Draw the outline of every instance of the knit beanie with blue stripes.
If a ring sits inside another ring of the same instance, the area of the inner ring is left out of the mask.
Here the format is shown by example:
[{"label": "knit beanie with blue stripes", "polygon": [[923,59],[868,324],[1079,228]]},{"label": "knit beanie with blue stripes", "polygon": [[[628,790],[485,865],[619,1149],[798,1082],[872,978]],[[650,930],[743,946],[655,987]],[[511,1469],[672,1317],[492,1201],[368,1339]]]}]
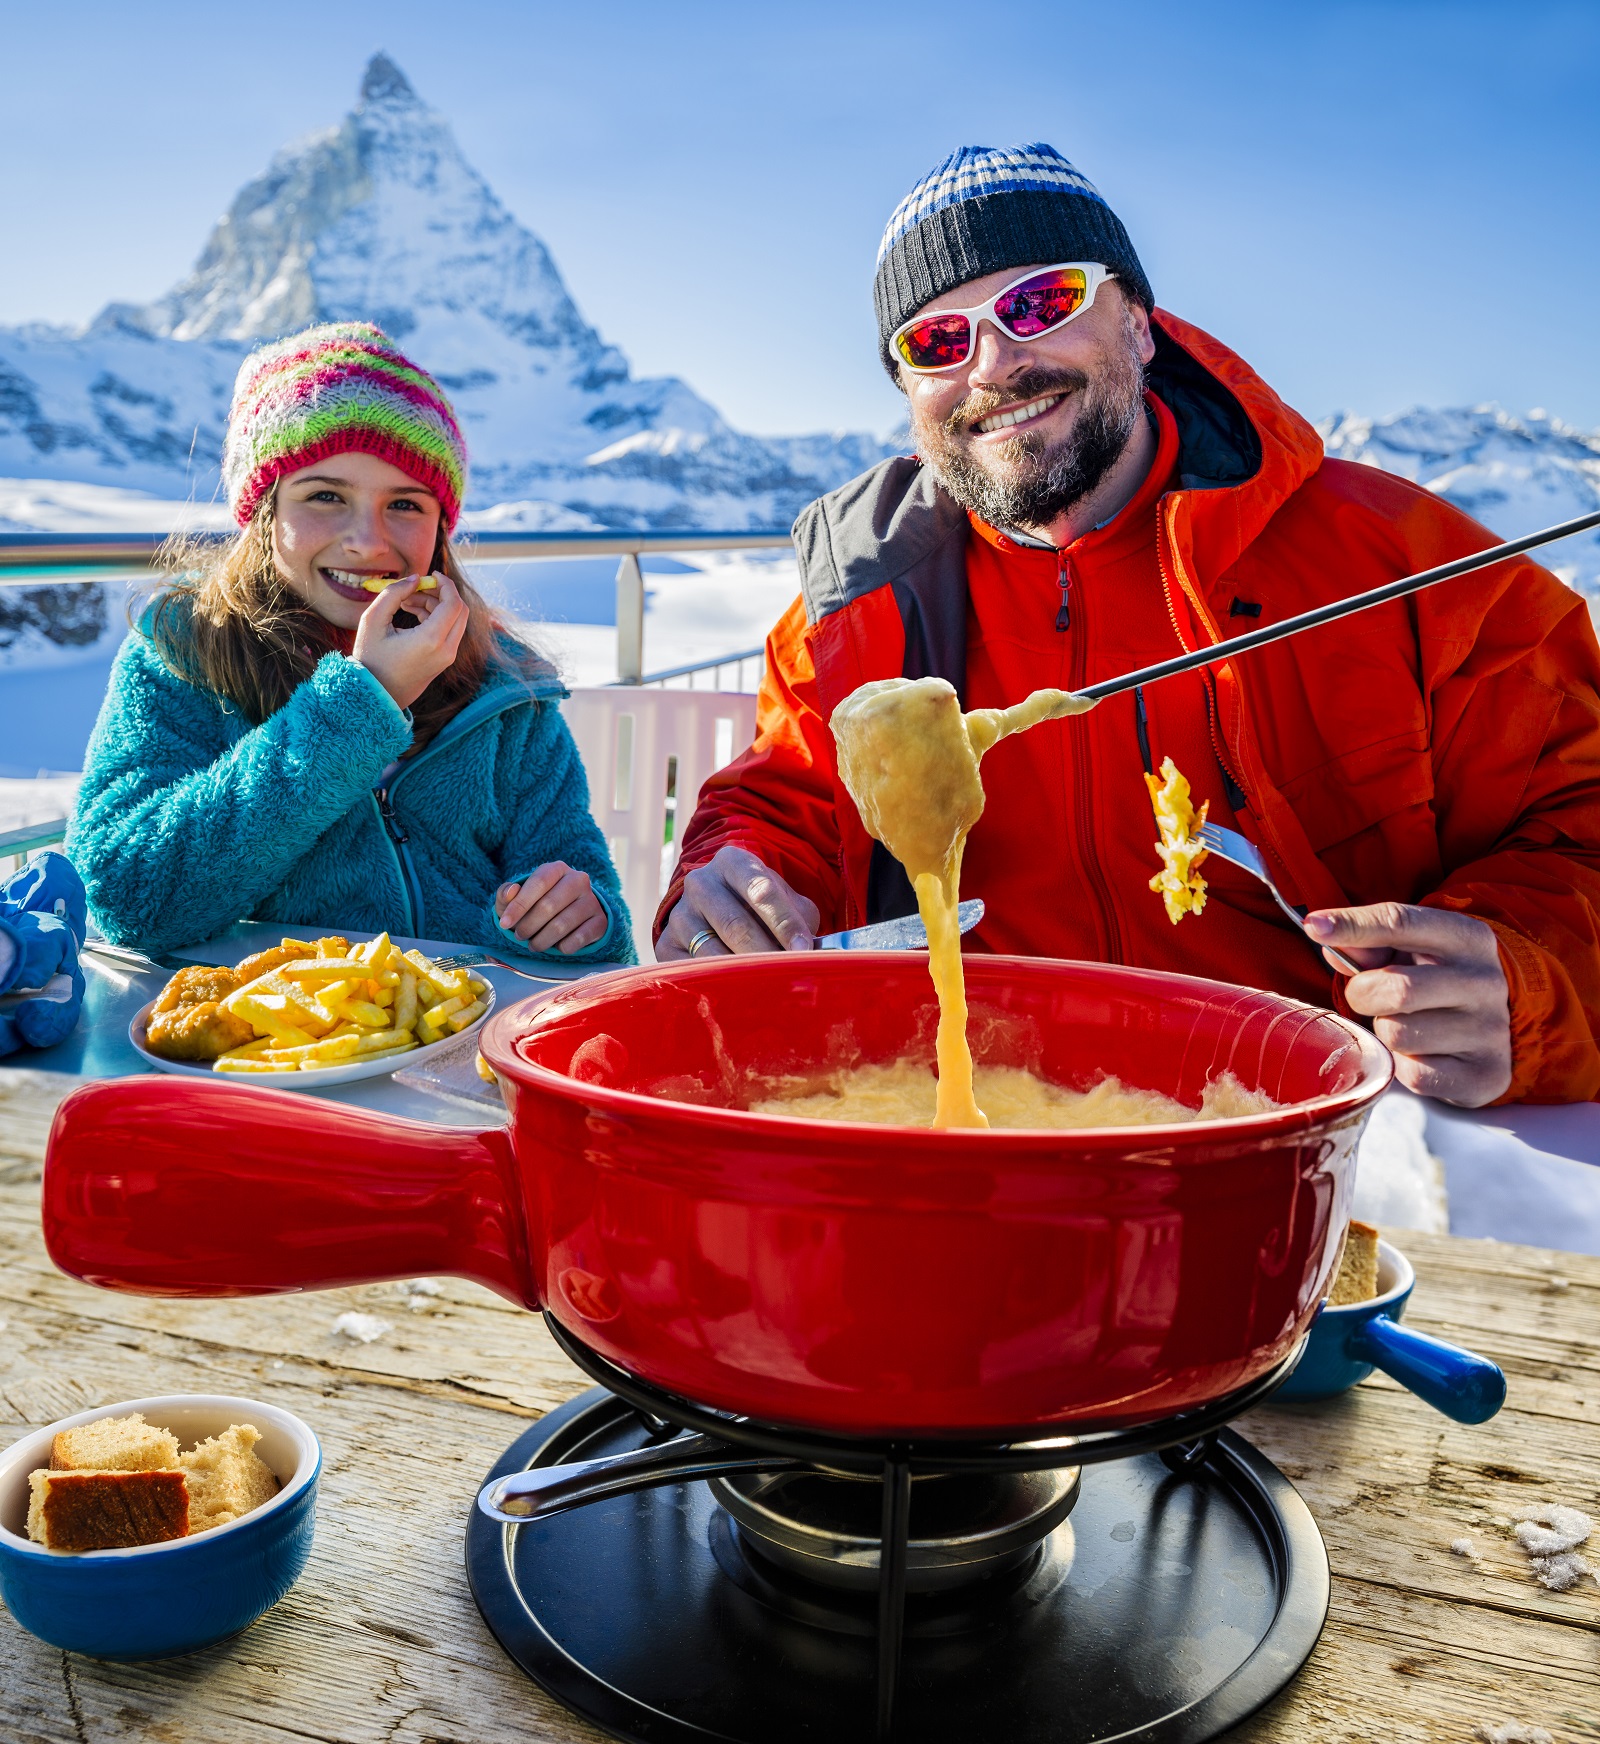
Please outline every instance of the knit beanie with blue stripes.
[{"label": "knit beanie with blue stripes", "polygon": [[880,245],[874,287],[882,363],[892,376],[898,376],[890,336],[923,305],[967,282],[1011,267],[1076,261],[1104,263],[1133,298],[1153,309],[1154,295],[1124,227],[1097,189],[1054,147],[1042,142],[1002,149],[978,146],[960,147],[919,181],[893,212]]}]

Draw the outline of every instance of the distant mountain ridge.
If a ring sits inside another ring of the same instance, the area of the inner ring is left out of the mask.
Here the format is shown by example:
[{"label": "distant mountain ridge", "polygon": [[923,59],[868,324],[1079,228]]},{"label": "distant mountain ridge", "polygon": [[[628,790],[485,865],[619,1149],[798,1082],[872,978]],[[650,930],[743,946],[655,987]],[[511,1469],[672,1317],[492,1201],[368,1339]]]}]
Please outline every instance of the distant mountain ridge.
[{"label": "distant mountain ridge", "polygon": [[265,173],[241,188],[188,276],[152,304],[111,303],[80,332],[36,324],[0,330],[0,477],[69,479],[209,502],[213,495],[232,378],[249,346],[320,320],[372,319],[400,341],[452,394],[473,454],[471,501],[480,506],[526,499],[534,519],[549,518],[537,505],[557,503],[595,525],[690,525],[728,527],[785,525],[804,503],[894,450],[864,433],[764,439],[732,430],[716,410],[677,378],[634,378],[626,358],[583,319],[545,245],[514,218],[461,153],[447,123],[421,101],[400,69],[381,53],[367,65],[356,107],[339,125],[279,152]]},{"label": "distant mountain ridge", "polygon": [[[1329,456],[1375,465],[1425,485],[1508,540],[1600,508],[1600,431],[1582,431],[1539,409],[1518,417],[1493,404],[1470,408],[1416,409],[1377,421],[1343,411],[1317,425]],[[1593,531],[1537,551],[1534,557],[1595,602],[1600,602],[1600,531]]]}]

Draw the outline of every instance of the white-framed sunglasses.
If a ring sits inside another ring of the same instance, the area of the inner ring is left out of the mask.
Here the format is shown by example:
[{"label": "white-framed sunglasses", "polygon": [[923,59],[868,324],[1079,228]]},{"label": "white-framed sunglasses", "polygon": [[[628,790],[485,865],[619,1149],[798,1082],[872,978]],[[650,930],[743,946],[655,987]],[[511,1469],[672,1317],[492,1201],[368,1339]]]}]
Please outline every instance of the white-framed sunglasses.
[{"label": "white-framed sunglasses", "polygon": [[1026,343],[1062,326],[1090,308],[1101,284],[1118,276],[1097,262],[1062,263],[1029,272],[1010,282],[986,303],[963,309],[929,310],[898,327],[890,342],[895,355],[913,373],[932,374],[960,367],[970,359],[979,322],[987,318],[1013,339]]}]

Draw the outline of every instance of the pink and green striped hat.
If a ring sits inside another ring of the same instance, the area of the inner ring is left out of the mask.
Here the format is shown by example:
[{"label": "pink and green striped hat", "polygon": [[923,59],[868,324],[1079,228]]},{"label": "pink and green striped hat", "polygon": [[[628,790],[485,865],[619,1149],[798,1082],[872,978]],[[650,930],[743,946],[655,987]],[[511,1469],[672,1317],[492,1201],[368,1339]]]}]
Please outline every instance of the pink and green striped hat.
[{"label": "pink and green striped hat", "polygon": [[461,509],[467,464],[465,443],[451,405],[435,380],[408,360],[379,328],[368,323],[323,324],[252,352],[237,376],[224,447],[223,478],[232,512],[241,526],[249,524],[263,498],[279,478],[339,452],[364,451],[390,462],[433,491],[442,505],[445,531],[453,531]]}]

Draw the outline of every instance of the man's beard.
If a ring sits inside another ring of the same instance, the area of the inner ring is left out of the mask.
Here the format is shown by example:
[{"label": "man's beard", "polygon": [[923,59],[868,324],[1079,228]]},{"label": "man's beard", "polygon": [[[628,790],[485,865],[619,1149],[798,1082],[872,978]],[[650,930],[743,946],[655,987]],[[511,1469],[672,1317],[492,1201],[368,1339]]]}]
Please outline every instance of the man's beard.
[{"label": "man's beard", "polygon": [[[919,454],[957,502],[993,527],[1044,528],[1078,504],[1098,486],[1123,453],[1143,411],[1144,374],[1131,323],[1124,326],[1123,340],[1098,376],[1044,366],[1032,368],[1009,384],[1005,396],[992,392],[972,393],[942,423],[913,426]],[[1047,450],[1042,435],[1024,431],[978,458],[971,433],[976,424],[998,411],[1053,393],[1080,394],[1079,410],[1069,433]]]}]

